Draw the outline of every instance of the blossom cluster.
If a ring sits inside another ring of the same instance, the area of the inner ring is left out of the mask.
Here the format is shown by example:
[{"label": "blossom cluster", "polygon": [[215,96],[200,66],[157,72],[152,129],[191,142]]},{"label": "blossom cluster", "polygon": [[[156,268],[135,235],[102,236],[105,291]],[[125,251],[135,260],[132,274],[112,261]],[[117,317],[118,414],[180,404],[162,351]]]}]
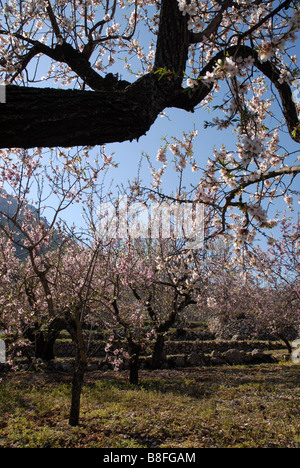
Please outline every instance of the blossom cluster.
[{"label": "blossom cluster", "polygon": [[[290,207],[292,199],[281,180],[268,180],[268,172],[285,165],[287,155],[280,154],[279,125],[271,130],[267,120],[272,116],[273,101],[268,91],[267,82],[256,70],[257,60],[252,56],[247,57],[231,56],[227,53],[220,59],[220,52],[238,44],[251,46],[261,62],[271,61],[280,76],[276,84],[289,83],[298,77],[297,58],[287,49],[295,40],[300,23],[299,8],[282,9],[278,15],[273,15],[273,2],[252,2],[248,0],[238,0],[234,2],[220,2],[188,0],[178,0],[178,8],[187,20],[193,41],[190,45],[186,71],[191,74],[187,79],[187,87],[196,88],[206,83],[213,88],[201,105],[209,107],[214,96],[220,97],[220,90],[227,90],[214,108],[214,117],[206,125],[220,130],[232,128],[236,136],[236,143],[231,149],[213,147],[207,164],[202,164],[202,175],[194,189],[195,198],[215,206],[236,190],[236,196],[230,201],[237,204],[238,196],[242,200],[239,207],[246,216],[253,212],[253,218],[265,225],[266,219],[259,207],[265,198],[272,202],[281,193]],[[132,74],[135,67],[139,76],[152,70],[155,54],[154,45],[159,25],[160,2],[153,0],[140,0],[136,2],[91,0],[87,3],[76,0],[66,9],[64,1],[53,2],[52,7],[57,24],[53,31],[54,19],[48,2],[29,1],[21,9],[18,0],[6,2],[0,10],[1,20],[0,46],[1,50],[1,72],[5,79],[23,80],[25,75],[23,68],[31,46],[37,40],[51,49],[56,48],[63,39],[79,50],[86,53],[98,72],[105,72],[116,63],[116,57],[123,58],[124,68]],[[158,150],[157,161],[163,165],[157,169],[151,167],[153,178],[151,197],[158,188],[162,188],[163,181],[168,165],[168,150],[172,155],[175,169],[182,181],[184,171],[190,167],[193,172],[199,171],[199,155],[193,146],[194,134],[172,139]],[[72,174],[86,183],[95,182],[101,168],[89,168],[88,177],[84,176],[88,165],[80,158],[66,156],[62,150],[58,155],[64,162],[65,175]],[[20,165],[6,152],[2,152],[3,160],[1,167],[3,183],[9,183],[16,191],[19,187]],[[74,76],[65,64],[52,62],[47,76],[69,85],[74,82]],[[22,164],[23,182],[31,177],[40,162],[41,150],[37,151],[34,159],[24,154]],[[60,165],[56,168],[50,157],[50,165],[53,170],[50,181],[54,189],[53,194],[59,194]],[[149,33],[149,41],[134,33],[144,26]],[[224,227],[224,219],[214,220],[214,226]],[[70,201],[76,192],[75,188],[66,197]],[[105,164],[111,162],[110,156],[104,159]],[[258,189],[251,194],[250,187]],[[120,7],[123,19],[117,12]],[[248,194],[244,188],[245,184],[249,189]]]}]

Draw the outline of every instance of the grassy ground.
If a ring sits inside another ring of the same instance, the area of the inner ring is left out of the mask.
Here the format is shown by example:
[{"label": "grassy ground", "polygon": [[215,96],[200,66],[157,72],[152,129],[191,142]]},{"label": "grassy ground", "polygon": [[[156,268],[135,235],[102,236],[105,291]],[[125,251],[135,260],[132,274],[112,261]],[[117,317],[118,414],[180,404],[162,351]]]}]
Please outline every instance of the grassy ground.
[{"label": "grassy ground", "polygon": [[0,385],[0,448],[13,447],[76,447],[121,448],[248,448],[265,447],[300,448],[300,367],[292,364],[202,368],[140,372],[141,382],[139,388],[129,385],[127,373],[95,372],[86,375],[82,398],[81,425],[75,428],[68,427],[68,416],[70,401],[70,376],[64,374],[22,373],[6,376]]}]

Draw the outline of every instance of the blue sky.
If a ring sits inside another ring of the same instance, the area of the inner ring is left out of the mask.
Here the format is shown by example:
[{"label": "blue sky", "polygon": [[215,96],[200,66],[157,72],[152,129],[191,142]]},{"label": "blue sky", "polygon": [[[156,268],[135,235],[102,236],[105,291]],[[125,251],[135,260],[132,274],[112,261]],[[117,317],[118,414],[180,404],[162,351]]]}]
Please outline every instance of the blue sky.
[{"label": "blue sky", "polygon": [[[121,185],[128,186],[128,181],[133,181],[137,176],[142,153],[147,153],[156,169],[163,165],[156,161],[157,150],[163,143],[162,138],[166,136],[170,142],[172,136],[181,138],[183,131],[189,132],[195,128],[198,132],[194,145],[194,156],[197,164],[201,167],[205,167],[209,157],[213,157],[213,147],[220,149],[224,143],[228,150],[234,150],[236,138],[231,129],[220,131],[213,128],[204,128],[204,120],[211,120],[214,116],[214,112],[209,112],[205,109],[199,109],[192,113],[177,109],[166,109],[166,117],[158,116],[155,122],[146,135],[141,137],[138,141],[117,143],[106,145],[106,151],[107,155],[114,153],[113,159],[118,164],[118,168],[111,168],[105,175],[105,187]],[[74,224],[78,228],[85,225],[80,214],[80,208],[77,204],[62,213],[63,219],[70,225]],[[166,194],[176,189],[178,182],[178,174],[170,167],[167,174],[163,179],[163,188]],[[299,144],[292,141],[289,135],[281,136],[281,143],[289,152],[298,152],[290,157],[290,163],[294,164],[299,151]],[[141,176],[144,186],[150,186],[152,179],[149,168],[145,159],[143,158]],[[287,206],[283,199],[277,200],[269,212],[269,218],[273,217],[278,210],[282,215],[287,208]],[[201,171],[194,174],[190,169],[186,169],[184,181],[187,187],[192,181],[196,183]],[[295,198],[294,212],[287,211],[295,220],[299,212],[299,205]],[[299,182],[300,176],[297,177],[293,185],[294,190],[300,190]],[[99,147],[96,147],[91,154],[99,153]],[[282,114],[278,112],[277,118],[282,119]],[[167,153],[171,161],[171,153]]]},{"label": "blue sky", "polygon": [[[196,162],[199,166],[205,166],[208,158],[213,156],[213,147],[220,149],[223,143],[229,150],[235,148],[235,135],[232,135],[232,130],[225,131],[221,131],[211,128],[204,129],[204,121],[210,119],[214,116],[204,109],[200,109],[193,114],[181,110],[171,109],[166,110],[167,117],[158,117],[156,121],[148,133],[137,142],[127,142],[116,144],[107,145],[107,153],[114,152],[114,159],[119,165],[117,169],[111,169],[106,177],[107,183],[114,179],[114,185],[123,183],[126,187],[127,180],[132,180],[137,176],[139,163],[142,152],[146,152],[150,157],[153,164],[156,168],[161,167],[161,163],[156,162],[157,151],[161,143],[161,138],[166,136],[170,139],[173,136],[181,138],[183,131],[189,132],[195,127],[198,131],[198,135],[195,141],[194,148],[194,154]],[[273,218],[278,210],[282,216],[286,210],[296,221],[298,213],[300,212],[296,197],[293,212],[287,209],[287,205],[283,199],[276,200],[269,211],[269,218]],[[281,137],[281,143],[290,152],[297,152],[288,159],[291,164],[295,163],[296,157],[300,155],[299,144],[292,141],[289,135],[284,136],[286,137]],[[173,169],[170,169],[167,177],[163,177],[163,187],[168,194],[176,188],[178,181],[177,179],[178,175]],[[145,160],[142,173],[142,178],[145,186],[149,185],[152,179]],[[185,181],[187,186],[192,180],[193,174],[189,168],[185,172]],[[295,180],[293,186],[293,190],[300,190],[299,175]],[[264,239],[260,235],[259,237],[264,244]],[[199,171],[195,176],[199,178]]]},{"label": "blue sky", "polygon": [[[157,151],[161,144],[162,137],[166,137],[170,140],[172,136],[181,138],[183,131],[189,132],[194,128],[199,132],[194,145],[194,154],[196,162],[200,167],[205,167],[208,158],[212,157],[214,145],[218,150],[223,144],[230,150],[235,149],[235,137],[230,129],[221,131],[211,128],[204,129],[204,120],[211,120],[214,116],[214,112],[208,113],[207,109],[199,109],[193,114],[182,110],[174,109],[166,109],[166,117],[158,117],[153,125],[146,135],[142,137],[138,141],[110,144],[105,147],[108,154],[114,152],[114,161],[118,163],[118,168],[109,170],[105,179],[108,188],[112,178],[114,181],[114,185],[123,184],[126,188],[128,180],[132,180],[137,176],[139,163],[143,152],[148,154],[153,164],[157,168],[162,165],[156,161]],[[68,224],[82,225],[78,204],[74,206],[64,213],[64,218]],[[134,77],[126,74],[123,66],[122,55],[116,55],[115,64],[110,72],[119,73],[123,78],[133,82]],[[176,188],[178,174],[174,171],[169,171],[167,177],[163,178],[165,192],[170,192]],[[293,142],[288,135],[280,141],[289,152],[299,151],[299,144]],[[152,180],[145,159],[142,168],[142,178],[145,185],[149,185]],[[277,201],[273,207],[274,215],[276,210],[283,212],[287,207],[284,201]],[[142,31],[137,31],[137,36],[143,44],[146,44],[146,53],[149,45],[149,35],[142,36]],[[44,57],[41,61],[42,67],[39,75],[46,74],[49,62]],[[186,170],[185,181],[187,186],[192,176],[191,170]],[[48,80],[37,84],[32,86],[52,86]],[[299,189],[299,175],[294,184],[294,189]],[[296,200],[294,216],[300,211]],[[299,39],[293,53],[299,52]],[[217,96],[217,103],[222,100],[223,95]],[[291,158],[291,163],[295,163],[296,155]],[[276,116],[281,120],[282,116],[279,111]],[[135,59],[131,57],[134,66]],[[95,153],[99,152],[96,147]],[[54,87],[60,84],[53,84]],[[199,173],[195,174],[199,177]]]}]

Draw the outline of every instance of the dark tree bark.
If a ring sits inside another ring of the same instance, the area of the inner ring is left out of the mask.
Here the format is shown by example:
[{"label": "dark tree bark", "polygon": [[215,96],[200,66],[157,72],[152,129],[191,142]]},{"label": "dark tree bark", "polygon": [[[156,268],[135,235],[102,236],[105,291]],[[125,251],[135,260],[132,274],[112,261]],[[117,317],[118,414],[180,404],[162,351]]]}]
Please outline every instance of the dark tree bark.
[{"label": "dark tree bark", "polygon": [[129,344],[129,356],[130,354],[129,363],[129,381],[131,384],[138,385],[139,381],[139,356],[141,351],[141,347],[132,341]]},{"label": "dark tree bark", "polygon": [[128,323],[120,317],[119,307],[116,299],[114,299],[111,304],[113,308],[115,317],[121,326],[122,325],[124,329],[127,342],[128,346],[129,360],[129,382],[135,385],[137,385],[139,381],[139,374],[138,376],[139,368],[139,357],[142,350],[142,346],[135,341],[133,334]]},{"label": "dark tree bark", "polygon": [[24,332],[24,337],[30,340],[34,347],[34,354],[35,358],[39,358],[45,361],[49,361],[55,359],[54,352],[54,344],[60,333],[65,327],[65,321],[59,318],[54,318],[50,324],[47,331],[41,330],[37,323],[32,326],[25,329]]},{"label": "dark tree bark", "polygon": [[79,358],[77,358],[76,368],[73,374],[72,386],[71,409],[70,407],[69,422],[70,426],[76,426],[79,424],[80,412],[80,403],[81,399],[82,387],[84,381],[84,377],[86,369],[86,363]]},{"label": "dark tree bark", "polygon": [[69,424],[76,427],[79,423],[80,415],[80,408],[82,388],[84,381],[84,377],[87,365],[86,347],[84,341],[82,329],[82,323],[80,319],[80,312],[81,308],[79,304],[72,314],[67,321],[67,327],[69,332],[76,347],[75,369],[73,374],[72,385],[72,389],[71,406],[69,416]]},{"label": "dark tree bark", "polygon": [[154,321],[154,325],[157,335],[156,341],[153,349],[151,361],[151,369],[157,369],[161,368],[164,361],[165,335],[176,322],[180,314],[188,305],[195,304],[195,300],[188,294],[183,295],[183,298],[179,296],[178,292],[175,292],[173,300],[172,310],[170,312],[165,321],[161,323],[157,323],[156,316],[150,305],[148,308],[149,317]]},{"label": "dark tree bark", "polygon": [[165,353],[164,354],[165,340],[164,333],[158,333],[153,349],[151,361],[151,368],[154,369],[161,369],[164,361]]},{"label": "dark tree bark", "polygon": [[89,91],[24,88],[8,85],[7,90],[6,104],[1,105],[0,126],[0,148],[13,147],[18,148],[68,146],[94,145],[127,140],[132,140],[141,136],[149,129],[158,114],[164,107],[158,101],[155,112],[148,104],[154,97],[156,93],[154,88],[147,90],[146,86],[141,88],[141,95],[137,91]]},{"label": "dark tree bark", "polygon": [[278,335],[279,337],[284,343],[287,349],[290,356],[291,356],[293,349],[289,341],[283,333],[279,333]]}]

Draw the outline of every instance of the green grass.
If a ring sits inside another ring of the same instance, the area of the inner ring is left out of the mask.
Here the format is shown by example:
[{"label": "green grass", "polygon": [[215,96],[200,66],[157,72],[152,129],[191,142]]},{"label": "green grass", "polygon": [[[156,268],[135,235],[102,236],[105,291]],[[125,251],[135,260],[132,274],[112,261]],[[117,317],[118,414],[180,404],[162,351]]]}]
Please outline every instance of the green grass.
[{"label": "green grass", "polygon": [[68,417],[70,401],[70,376],[63,375],[22,373],[7,376],[0,385],[0,447],[54,447],[161,448],[236,447],[246,448],[259,447],[300,447],[300,382],[299,365],[284,364],[276,365],[221,367],[141,372],[141,383],[138,388],[128,384],[128,373],[96,372],[87,374],[82,396],[80,427],[72,428],[68,425]]}]

